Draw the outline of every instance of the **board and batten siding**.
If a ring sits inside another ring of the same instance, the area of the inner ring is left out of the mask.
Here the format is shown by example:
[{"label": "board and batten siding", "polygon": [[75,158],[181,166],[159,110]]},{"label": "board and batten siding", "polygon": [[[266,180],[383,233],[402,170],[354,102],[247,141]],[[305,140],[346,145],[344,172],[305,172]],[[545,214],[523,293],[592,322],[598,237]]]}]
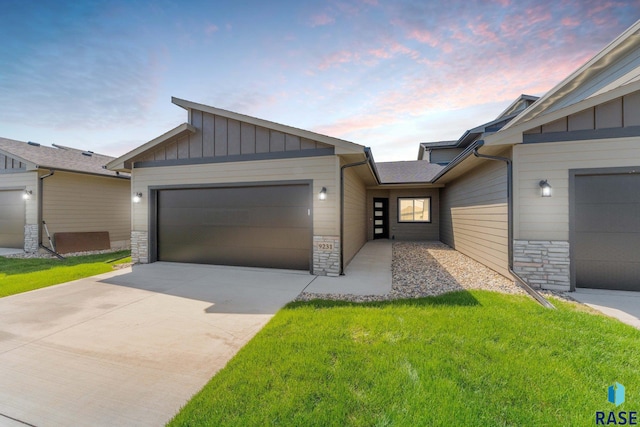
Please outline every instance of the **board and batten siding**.
[{"label": "board and batten siding", "polygon": [[446,244],[503,275],[508,276],[508,216],[507,193],[507,166],[502,162],[488,160],[468,173],[447,184],[440,191],[440,240]]},{"label": "board and batten siding", "polygon": [[359,177],[356,171],[357,167],[344,169],[344,253],[343,259],[345,268],[353,258],[367,241],[366,201],[367,197],[366,186]]},{"label": "board and batten siding", "polygon": [[[131,220],[130,211],[131,199],[130,180],[56,171],[54,175],[48,177],[43,180],[43,207],[42,218],[46,223],[51,236],[58,232],[85,232],[108,231],[112,247],[123,247],[129,245]],[[43,229],[43,244],[49,245]]]},{"label": "board and batten siding", "polygon": [[196,128],[196,132],[185,136],[175,138],[164,143],[151,152],[140,156],[133,160],[148,162],[181,159],[212,158],[221,158],[229,156],[247,155],[291,151],[298,151],[325,148],[329,148],[329,146],[320,142],[266,128],[197,110],[190,110],[190,124]]},{"label": "board and batten siding", "polygon": [[0,190],[14,190],[25,189],[33,192],[31,199],[25,202],[25,224],[38,224],[38,206],[37,202],[38,198],[38,173],[35,171],[30,171],[28,172],[0,173]]},{"label": "board and batten siding", "polygon": [[[640,167],[640,138],[636,137],[625,138],[579,141],[520,144],[514,147],[514,238],[524,240],[536,240],[569,241],[569,169],[625,167]],[[539,180],[547,180],[552,187],[553,192],[552,197],[540,197]]]},{"label": "board and batten siding", "polygon": [[[133,215],[132,230],[148,232],[149,187],[155,186],[208,185],[270,182],[274,183],[301,180],[313,180],[313,223],[314,235],[339,235],[339,183],[339,162],[337,156],[320,156],[291,159],[282,159],[173,166],[134,168],[132,176],[132,192],[142,192],[143,200],[137,204],[133,204]],[[318,200],[318,195],[323,186],[327,188],[327,199],[323,201]]]}]

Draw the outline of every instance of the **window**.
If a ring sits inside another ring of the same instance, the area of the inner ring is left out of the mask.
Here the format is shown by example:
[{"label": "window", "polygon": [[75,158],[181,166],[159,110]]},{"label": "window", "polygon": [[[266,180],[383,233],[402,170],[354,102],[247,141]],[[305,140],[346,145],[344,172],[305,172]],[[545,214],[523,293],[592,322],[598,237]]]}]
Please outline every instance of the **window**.
[{"label": "window", "polygon": [[424,197],[422,198],[398,198],[398,222],[431,222],[430,207],[431,197]]}]

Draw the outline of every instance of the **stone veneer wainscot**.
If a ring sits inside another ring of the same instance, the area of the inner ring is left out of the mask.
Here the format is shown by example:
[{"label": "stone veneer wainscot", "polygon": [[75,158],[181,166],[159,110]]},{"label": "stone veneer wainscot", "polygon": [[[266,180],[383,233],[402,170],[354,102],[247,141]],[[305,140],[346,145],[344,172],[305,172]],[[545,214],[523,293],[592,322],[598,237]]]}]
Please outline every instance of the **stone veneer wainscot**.
[{"label": "stone veneer wainscot", "polygon": [[555,290],[566,291],[570,291],[570,264],[569,243],[565,241],[514,240],[514,271],[524,278],[530,285],[541,288]]},{"label": "stone veneer wainscot", "polygon": [[340,273],[340,240],[338,236],[313,236],[313,268],[312,272],[314,275],[325,276],[338,276]]}]

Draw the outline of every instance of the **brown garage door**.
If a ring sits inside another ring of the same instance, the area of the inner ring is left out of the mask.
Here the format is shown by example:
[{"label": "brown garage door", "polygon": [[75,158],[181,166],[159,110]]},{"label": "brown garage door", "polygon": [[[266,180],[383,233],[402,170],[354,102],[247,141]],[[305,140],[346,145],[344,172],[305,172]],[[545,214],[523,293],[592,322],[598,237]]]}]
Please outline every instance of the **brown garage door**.
[{"label": "brown garage door", "polygon": [[24,245],[25,206],[25,203],[22,197],[23,192],[12,190],[8,191],[4,190],[0,190],[0,247],[22,249]]},{"label": "brown garage door", "polygon": [[574,258],[576,265],[576,287],[640,291],[640,174],[628,174],[575,176],[575,240],[573,244]]},{"label": "brown garage door", "polygon": [[312,241],[311,198],[310,185],[286,185],[179,189],[161,190],[157,191],[157,248],[158,260],[178,262],[274,268],[309,270]]}]

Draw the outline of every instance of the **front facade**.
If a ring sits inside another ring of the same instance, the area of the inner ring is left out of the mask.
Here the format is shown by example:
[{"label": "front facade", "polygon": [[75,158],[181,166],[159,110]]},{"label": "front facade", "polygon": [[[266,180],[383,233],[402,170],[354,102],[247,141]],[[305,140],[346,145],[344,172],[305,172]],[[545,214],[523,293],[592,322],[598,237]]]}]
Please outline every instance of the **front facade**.
[{"label": "front facade", "polygon": [[[565,80],[527,108],[497,132],[483,135],[446,170],[439,182],[446,185],[441,194],[441,237],[443,241],[507,276],[510,268],[532,286],[567,291],[582,287],[640,291],[640,202],[640,83],[636,80],[640,74],[640,44],[634,35],[640,28],[637,23]],[[509,158],[512,165],[512,191],[509,195],[506,162],[472,156],[474,147],[478,153]],[[543,195],[542,186],[550,186],[550,194]],[[508,215],[510,205],[512,210],[511,222]]]},{"label": "front facade", "polygon": [[[108,164],[111,170],[132,173],[132,192],[140,202],[133,205],[132,236],[133,259],[139,262],[172,261],[298,269],[321,275],[339,275],[366,241],[378,239],[407,240],[439,240],[506,276],[539,288],[570,290],[580,287],[640,290],[640,188],[640,43],[633,34],[640,29],[639,22],[542,98],[522,95],[494,120],[464,133],[459,140],[420,144],[418,161],[375,163],[368,148],[342,140],[179,99],[172,101],[188,111],[188,122]],[[541,197],[541,186],[551,187],[551,197]]]},{"label": "front facade", "polygon": [[[130,203],[129,176],[106,170],[101,166],[114,158],[61,146],[48,147],[37,144],[0,138],[0,247],[22,249],[27,252],[37,252],[41,244],[50,249],[56,248],[56,234],[61,239],[88,236],[89,240],[70,242],[70,247],[76,247],[80,250],[92,249],[94,235],[89,233],[106,233],[102,243],[110,248],[125,248],[129,246],[130,232]],[[47,230],[51,238],[50,243]]]}]

